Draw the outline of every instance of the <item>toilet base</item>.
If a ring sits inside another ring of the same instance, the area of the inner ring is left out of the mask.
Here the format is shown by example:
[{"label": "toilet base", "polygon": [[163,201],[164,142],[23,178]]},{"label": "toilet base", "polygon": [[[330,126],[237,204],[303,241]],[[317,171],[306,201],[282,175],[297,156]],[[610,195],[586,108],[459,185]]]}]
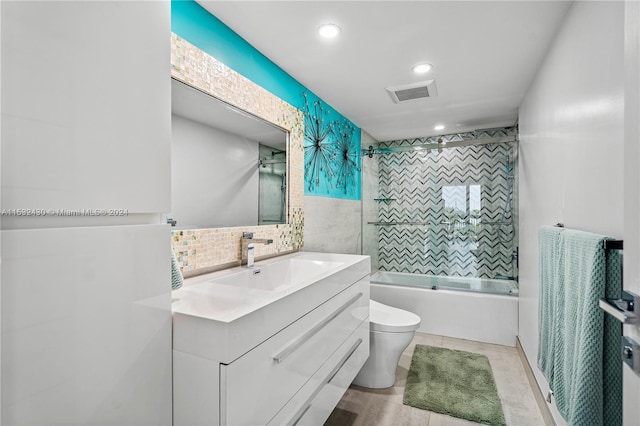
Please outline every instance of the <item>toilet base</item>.
[{"label": "toilet base", "polygon": [[378,373],[373,375],[371,371],[365,370],[366,364],[361,371],[356,377],[353,382],[355,385],[367,388],[376,389],[380,389],[392,387],[395,383],[396,378],[395,371],[392,375],[387,372],[383,374]]},{"label": "toilet base", "polygon": [[396,376],[396,370],[400,357],[415,335],[415,331],[398,333],[370,331],[370,356],[354,380],[353,384],[364,387],[378,389],[391,387],[395,384]]}]

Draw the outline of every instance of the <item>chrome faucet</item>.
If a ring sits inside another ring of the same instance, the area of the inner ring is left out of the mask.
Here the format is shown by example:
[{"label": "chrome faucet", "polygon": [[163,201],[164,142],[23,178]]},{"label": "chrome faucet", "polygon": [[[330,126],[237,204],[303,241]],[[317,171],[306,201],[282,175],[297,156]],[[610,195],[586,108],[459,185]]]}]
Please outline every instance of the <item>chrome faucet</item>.
[{"label": "chrome faucet", "polygon": [[[242,262],[243,264],[246,258],[246,266],[249,268],[254,268],[255,258],[254,252],[255,248],[255,244],[261,244],[268,245],[273,243],[273,239],[255,239],[252,232],[243,232],[242,241],[243,248],[242,252],[243,256]],[[246,249],[244,248],[246,243]]]}]

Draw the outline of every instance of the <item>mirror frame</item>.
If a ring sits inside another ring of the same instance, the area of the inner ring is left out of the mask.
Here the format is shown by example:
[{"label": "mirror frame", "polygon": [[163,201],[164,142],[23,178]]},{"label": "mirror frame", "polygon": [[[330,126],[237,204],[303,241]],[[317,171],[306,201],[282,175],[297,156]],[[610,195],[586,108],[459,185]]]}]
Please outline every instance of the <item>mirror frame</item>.
[{"label": "mirror frame", "polygon": [[287,167],[289,192],[287,200],[287,213],[286,224],[185,230],[172,230],[172,246],[184,276],[187,277],[238,265],[242,258],[242,232],[253,232],[257,238],[273,239],[274,244],[255,246],[257,259],[275,256],[303,248],[304,204],[304,116],[301,111],[235,71],[172,32],[171,39],[171,77],[287,131],[288,135]]},{"label": "mirror frame", "polygon": [[[185,210],[186,206],[182,202],[191,202],[201,191],[210,191],[212,182],[224,182],[224,177],[197,180],[188,172],[193,179],[180,179],[181,185],[192,191],[196,188],[200,190],[188,198],[178,197],[179,194],[172,193],[171,218],[176,220],[177,230],[211,228],[225,228],[264,225],[279,225],[287,223],[289,199],[289,173],[285,174],[285,203],[279,203],[278,221],[263,222],[262,197],[264,173],[272,160],[280,163],[277,167],[281,172],[283,162],[286,171],[288,164],[286,154],[289,149],[289,131],[213,96],[179,80],[171,77],[171,118],[172,126],[175,130],[174,116],[219,132],[217,137],[223,134],[238,138],[256,148],[255,159],[255,175],[245,175],[250,172],[250,160],[244,157],[238,158],[236,153],[226,159],[227,163],[237,164],[240,169],[235,171],[248,179],[253,179],[257,190],[255,199],[234,191],[247,205],[231,207],[225,214],[226,219],[212,218],[211,214],[215,215],[216,206],[226,204],[223,199],[218,198],[217,202],[201,210],[195,205],[191,204],[191,210],[196,209],[200,220],[193,220]],[[217,156],[220,151],[198,153],[196,160],[190,151],[182,151],[182,161],[174,164],[175,138],[172,142],[172,171],[171,188],[176,187],[175,175],[205,164],[215,169],[220,165]],[[284,150],[285,156],[277,160],[263,156],[274,152]],[[277,182],[269,186],[282,193],[282,176],[279,176]],[[174,104],[177,98],[181,100],[178,104]],[[172,137],[176,138],[176,133],[172,131]],[[268,160],[266,164],[262,164],[262,160]],[[232,204],[235,200],[226,200]],[[249,219],[255,213],[254,220]],[[246,217],[246,221],[237,219]],[[228,147],[228,141],[223,144]],[[209,203],[214,200],[208,198]],[[177,139],[182,140],[183,136]]]}]

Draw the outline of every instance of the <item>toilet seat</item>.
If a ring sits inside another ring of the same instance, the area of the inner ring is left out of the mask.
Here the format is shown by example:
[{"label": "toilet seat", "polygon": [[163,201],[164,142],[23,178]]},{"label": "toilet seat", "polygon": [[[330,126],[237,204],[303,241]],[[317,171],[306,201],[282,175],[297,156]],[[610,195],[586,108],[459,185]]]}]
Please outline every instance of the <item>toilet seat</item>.
[{"label": "toilet seat", "polygon": [[380,332],[410,332],[414,331],[419,327],[421,320],[419,316],[413,313],[377,302],[370,299],[370,315],[369,319],[370,323],[370,330]]}]

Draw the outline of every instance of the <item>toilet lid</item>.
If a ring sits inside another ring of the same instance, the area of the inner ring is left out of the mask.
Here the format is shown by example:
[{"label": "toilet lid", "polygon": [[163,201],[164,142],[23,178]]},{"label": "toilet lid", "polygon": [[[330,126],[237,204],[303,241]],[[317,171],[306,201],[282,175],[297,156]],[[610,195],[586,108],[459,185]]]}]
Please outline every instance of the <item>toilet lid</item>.
[{"label": "toilet lid", "polygon": [[375,331],[392,332],[406,332],[416,330],[420,324],[421,320],[419,316],[413,313],[377,302],[370,299],[370,329]]}]

